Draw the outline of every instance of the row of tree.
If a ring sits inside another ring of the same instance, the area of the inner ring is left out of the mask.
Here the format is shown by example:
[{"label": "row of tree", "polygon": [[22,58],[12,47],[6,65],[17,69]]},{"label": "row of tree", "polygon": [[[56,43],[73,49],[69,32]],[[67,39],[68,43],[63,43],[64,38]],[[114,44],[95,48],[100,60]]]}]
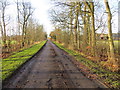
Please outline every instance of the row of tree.
[{"label": "row of tree", "polygon": [[[21,48],[28,47],[32,45],[36,42],[38,42],[46,39],[47,35],[45,31],[44,32],[44,27],[38,23],[37,22],[34,18],[33,14],[35,9],[32,7],[31,3],[24,0],[20,1],[18,0],[13,3],[13,7],[14,6],[16,5],[16,12],[13,14],[17,17],[13,17],[16,18],[16,23],[14,26],[12,21],[12,23],[10,22],[11,20],[10,15],[7,14],[8,10],[8,8],[11,4],[7,0],[3,0],[1,1],[0,2],[0,28],[1,36],[2,40],[1,41],[3,47],[2,50],[3,55],[5,53],[10,53],[14,51],[19,50]],[[10,28],[11,27],[13,28]]]},{"label": "row of tree", "polygon": [[[65,47],[76,50],[79,52],[81,52],[83,55],[88,57],[92,59],[97,62],[98,62],[107,67],[112,69],[113,70],[118,70],[118,59],[116,58],[113,40],[112,35],[112,26],[111,24],[112,16],[109,4],[107,0],[104,0],[105,10],[107,11],[101,16],[102,15],[97,16],[102,18],[95,18],[97,14],[97,13],[95,10],[96,8],[99,13],[100,3],[98,2],[89,1],[79,2],[64,2],[66,3],[59,2],[55,2],[55,6],[58,6],[52,10],[51,15],[51,20],[55,26],[55,30],[51,32],[50,37],[51,35],[52,40],[54,40],[64,44]],[[104,34],[103,32],[100,34],[96,33],[97,30],[105,31],[105,27],[107,27],[108,33],[105,40],[104,38]],[[107,23],[106,24],[104,19],[106,19],[105,17],[107,17]],[[104,15],[104,18],[103,17]]]}]

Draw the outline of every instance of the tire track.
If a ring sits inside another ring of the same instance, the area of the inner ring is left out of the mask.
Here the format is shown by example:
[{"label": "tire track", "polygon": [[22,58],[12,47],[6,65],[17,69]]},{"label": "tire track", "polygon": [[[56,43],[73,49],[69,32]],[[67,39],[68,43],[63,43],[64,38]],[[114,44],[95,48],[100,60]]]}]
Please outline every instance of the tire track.
[{"label": "tire track", "polygon": [[50,41],[49,40],[43,48],[41,52],[40,52],[28,62],[20,69],[18,71],[18,73],[17,73],[7,80],[6,79],[6,83],[2,86],[5,88],[46,88],[50,89],[55,88],[104,88],[104,86],[100,85],[99,85],[93,81],[90,80],[83,75],[73,63],[71,59],[73,59],[63,51],[56,46]]}]

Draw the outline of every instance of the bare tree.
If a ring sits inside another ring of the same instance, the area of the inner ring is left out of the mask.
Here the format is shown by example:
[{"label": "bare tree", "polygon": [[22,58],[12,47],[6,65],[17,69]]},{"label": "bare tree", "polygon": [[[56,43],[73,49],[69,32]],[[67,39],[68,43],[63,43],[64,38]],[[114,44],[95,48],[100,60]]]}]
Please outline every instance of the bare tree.
[{"label": "bare tree", "polygon": [[5,11],[6,13],[6,8],[9,4],[10,3],[6,0],[2,0],[4,1],[0,1],[1,9],[1,23],[0,21],[1,24],[0,25],[2,29],[1,30],[2,35],[4,44],[6,47],[6,35],[7,37],[6,32],[7,21],[9,20],[6,20],[6,16]]},{"label": "bare tree", "polygon": [[[58,31],[55,27],[55,30],[50,34],[51,38],[52,38],[56,41],[63,43],[64,46],[67,46],[67,48],[74,49],[75,49],[78,51],[79,51],[85,56],[89,55],[92,59],[98,62],[101,61],[106,60],[110,61],[113,65],[116,65],[117,64],[114,50],[114,46],[112,37],[111,22],[112,17],[110,9],[108,2],[106,2],[108,0],[105,0],[106,10],[108,15],[108,34],[109,35],[105,34],[106,27],[107,29],[104,8],[101,2],[99,1],[95,2],[91,1],[87,0],[89,1],[79,2],[68,2],[64,3],[60,2],[57,3],[58,9],[54,9],[55,14],[52,15],[52,22],[53,20],[55,25],[56,23],[59,30],[60,29],[60,31]],[[100,31],[102,33],[97,33],[96,31]],[[103,35],[103,38],[99,37]],[[59,35],[56,33],[60,33]],[[62,27],[64,27],[65,28],[60,28]],[[105,65],[105,62],[104,64],[101,65]],[[74,24],[73,22],[74,20]],[[109,36],[109,40],[108,38]],[[109,41],[109,45],[108,43]],[[99,12],[100,11],[102,12]],[[99,15],[100,14],[102,15]],[[72,47],[74,48],[71,48]]]},{"label": "bare tree", "polygon": [[[17,5],[18,19],[18,25],[20,23],[22,26],[22,45],[20,46],[24,47],[25,43],[26,35],[27,31],[26,28],[27,30],[28,21],[30,17],[30,15],[31,17],[34,11],[34,9],[32,7],[30,2],[24,2],[24,1],[20,3],[19,4],[17,0]],[[19,27],[19,29],[20,29],[20,28]]]},{"label": "bare tree", "polygon": [[108,30],[109,44],[110,53],[109,60],[110,58],[110,63],[113,63],[113,65],[117,65],[118,64],[115,59],[114,45],[113,41],[112,32],[112,25],[111,24],[112,16],[109,4],[107,0],[104,0],[105,5],[106,7],[106,11],[108,15],[108,23],[107,21],[108,25]]}]

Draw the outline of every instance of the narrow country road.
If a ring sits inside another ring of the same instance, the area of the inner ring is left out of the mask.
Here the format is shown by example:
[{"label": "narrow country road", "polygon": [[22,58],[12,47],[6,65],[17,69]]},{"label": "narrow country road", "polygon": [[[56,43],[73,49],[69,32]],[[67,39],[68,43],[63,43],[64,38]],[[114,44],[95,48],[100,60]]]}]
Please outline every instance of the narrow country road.
[{"label": "narrow country road", "polygon": [[96,82],[89,79],[85,77],[71,61],[70,58],[71,60],[70,56],[56,46],[50,41],[48,41],[41,51],[34,57],[29,61],[20,69],[18,73],[13,76],[7,81],[5,83],[3,86],[5,88],[106,88],[101,84]]}]

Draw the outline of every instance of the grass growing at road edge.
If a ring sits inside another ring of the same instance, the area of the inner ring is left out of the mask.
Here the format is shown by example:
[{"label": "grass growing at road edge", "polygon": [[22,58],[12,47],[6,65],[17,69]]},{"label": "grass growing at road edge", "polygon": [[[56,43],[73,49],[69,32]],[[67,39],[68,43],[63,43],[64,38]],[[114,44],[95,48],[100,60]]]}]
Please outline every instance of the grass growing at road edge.
[{"label": "grass growing at road edge", "polygon": [[33,45],[33,46],[24,50],[20,52],[18,52],[5,59],[2,60],[2,62],[0,62],[1,65],[2,63],[2,71],[1,69],[2,73],[2,78],[1,76],[2,80],[3,80],[13,73],[16,69],[24,63],[37,52],[38,52],[38,49],[39,51],[42,47],[46,42],[47,41],[42,41],[41,43]]},{"label": "grass growing at road edge", "polygon": [[65,51],[76,58],[77,60],[88,68],[89,68],[92,73],[97,75],[98,77],[98,79],[104,80],[102,81],[110,86],[108,87],[115,88],[120,88],[120,84],[119,77],[120,79],[120,74],[116,73],[117,72],[112,72],[108,70],[105,69],[97,63],[94,62],[90,60],[83,57],[83,56],[76,52],[72,50],[66,48],[60,44],[55,42],[52,42],[55,44],[61,49]]}]

